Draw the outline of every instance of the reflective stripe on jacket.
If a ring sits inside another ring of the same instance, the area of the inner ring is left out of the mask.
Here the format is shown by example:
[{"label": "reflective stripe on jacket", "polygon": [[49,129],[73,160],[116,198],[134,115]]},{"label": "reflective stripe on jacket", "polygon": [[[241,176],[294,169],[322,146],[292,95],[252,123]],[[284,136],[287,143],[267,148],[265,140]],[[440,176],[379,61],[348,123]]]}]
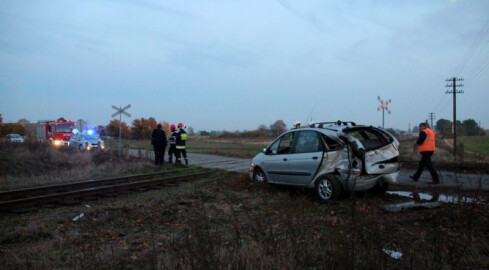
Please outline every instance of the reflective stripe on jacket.
[{"label": "reflective stripe on jacket", "polygon": [[176,149],[185,149],[186,147],[187,134],[186,134],[185,130],[181,129],[179,129],[176,138]]},{"label": "reflective stripe on jacket", "polygon": [[418,145],[418,150],[420,153],[423,152],[427,152],[429,151],[434,152],[435,150],[435,132],[432,130],[428,128],[427,128],[422,131],[423,132],[426,134],[426,138],[422,144]]},{"label": "reflective stripe on jacket", "polygon": [[170,135],[169,140],[168,140],[170,145],[176,145],[176,143],[177,131],[173,131]]}]

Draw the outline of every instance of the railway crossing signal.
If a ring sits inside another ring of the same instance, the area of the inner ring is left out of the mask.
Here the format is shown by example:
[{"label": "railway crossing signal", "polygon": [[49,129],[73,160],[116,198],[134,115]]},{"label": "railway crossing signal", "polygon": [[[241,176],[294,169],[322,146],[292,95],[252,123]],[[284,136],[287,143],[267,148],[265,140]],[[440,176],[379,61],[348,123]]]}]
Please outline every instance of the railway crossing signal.
[{"label": "railway crossing signal", "polygon": [[121,131],[122,127],[121,123],[122,123],[121,119],[122,115],[123,114],[128,117],[131,117],[131,114],[130,114],[125,111],[131,107],[131,105],[129,104],[124,107],[119,107],[112,105],[112,108],[117,112],[113,114],[112,115],[113,118],[119,115],[119,153],[121,153]]},{"label": "railway crossing signal", "polygon": [[382,128],[384,128],[384,111],[387,111],[389,115],[391,112],[388,106],[391,102],[391,99],[390,99],[385,102],[378,96],[378,99],[381,104],[377,109],[377,111],[383,110],[382,111]]}]

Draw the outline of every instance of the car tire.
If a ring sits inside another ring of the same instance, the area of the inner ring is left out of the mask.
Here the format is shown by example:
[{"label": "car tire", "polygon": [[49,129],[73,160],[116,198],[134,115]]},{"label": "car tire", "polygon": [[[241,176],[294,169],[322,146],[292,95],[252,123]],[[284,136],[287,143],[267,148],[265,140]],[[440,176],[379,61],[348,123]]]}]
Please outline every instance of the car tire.
[{"label": "car tire", "polygon": [[333,175],[326,175],[322,177],[321,177],[316,181],[315,186],[315,191],[316,195],[320,202],[327,202],[332,200],[336,200],[340,198],[342,189],[339,180]]},{"label": "car tire", "polygon": [[261,168],[256,168],[254,171],[253,176],[253,180],[256,182],[261,182],[268,183],[267,178],[264,172]]}]

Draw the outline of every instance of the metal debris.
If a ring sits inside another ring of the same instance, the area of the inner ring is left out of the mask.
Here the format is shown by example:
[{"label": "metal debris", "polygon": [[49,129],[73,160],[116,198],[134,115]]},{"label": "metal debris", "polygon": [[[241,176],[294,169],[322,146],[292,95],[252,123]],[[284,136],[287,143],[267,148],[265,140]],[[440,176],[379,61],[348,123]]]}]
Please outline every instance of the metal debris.
[{"label": "metal debris", "polygon": [[406,202],[402,203],[385,205],[380,205],[381,209],[387,212],[399,212],[408,209],[421,208],[425,208],[429,209],[438,207],[442,205],[442,203],[440,202],[418,202],[420,203],[414,202]]},{"label": "metal debris", "polygon": [[385,249],[385,248],[381,250],[385,251],[383,252],[387,254],[394,259],[397,260],[403,256],[403,254],[399,252],[391,250]]},{"label": "metal debris", "polygon": [[73,222],[75,222],[84,217],[84,213],[80,213],[82,214],[76,216],[73,218]]}]

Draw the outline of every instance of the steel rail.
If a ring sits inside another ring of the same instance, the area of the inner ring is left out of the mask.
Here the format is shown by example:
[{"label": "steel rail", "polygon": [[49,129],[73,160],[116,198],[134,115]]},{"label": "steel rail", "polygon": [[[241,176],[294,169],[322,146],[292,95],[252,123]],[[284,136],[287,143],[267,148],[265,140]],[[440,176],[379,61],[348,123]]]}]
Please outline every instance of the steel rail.
[{"label": "steel rail", "polygon": [[49,185],[40,187],[21,189],[9,191],[0,192],[0,201],[5,201],[28,196],[41,195],[41,194],[52,193],[57,191],[62,192],[71,189],[79,189],[119,183],[139,180],[151,178],[155,176],[162,176],[169,173],[178,172],[188,170],[186,169],[178,169],[174,170],[170,170],[146,174],[140,174],[120,177],[99,179],[91,180],[87,180],[63,184]]},{"label": "steel rail", "polygon": [[163,178],[158,178],[149,180],[129,182],[99,187],[94,187],[68,191],[38,196],[5,201],[0,202],[0,211],[12,210],[29,207],[36,205],[40,205],[53,202],[58,202],[63,200],[79,198],[104,194],[115,191],[122,191],[144,187],[159,185],[179,184],[180,183],[195,179],[196,177],[203,176],[212,172],[211,170],[203,172],[187,175],[178,176]]}]

